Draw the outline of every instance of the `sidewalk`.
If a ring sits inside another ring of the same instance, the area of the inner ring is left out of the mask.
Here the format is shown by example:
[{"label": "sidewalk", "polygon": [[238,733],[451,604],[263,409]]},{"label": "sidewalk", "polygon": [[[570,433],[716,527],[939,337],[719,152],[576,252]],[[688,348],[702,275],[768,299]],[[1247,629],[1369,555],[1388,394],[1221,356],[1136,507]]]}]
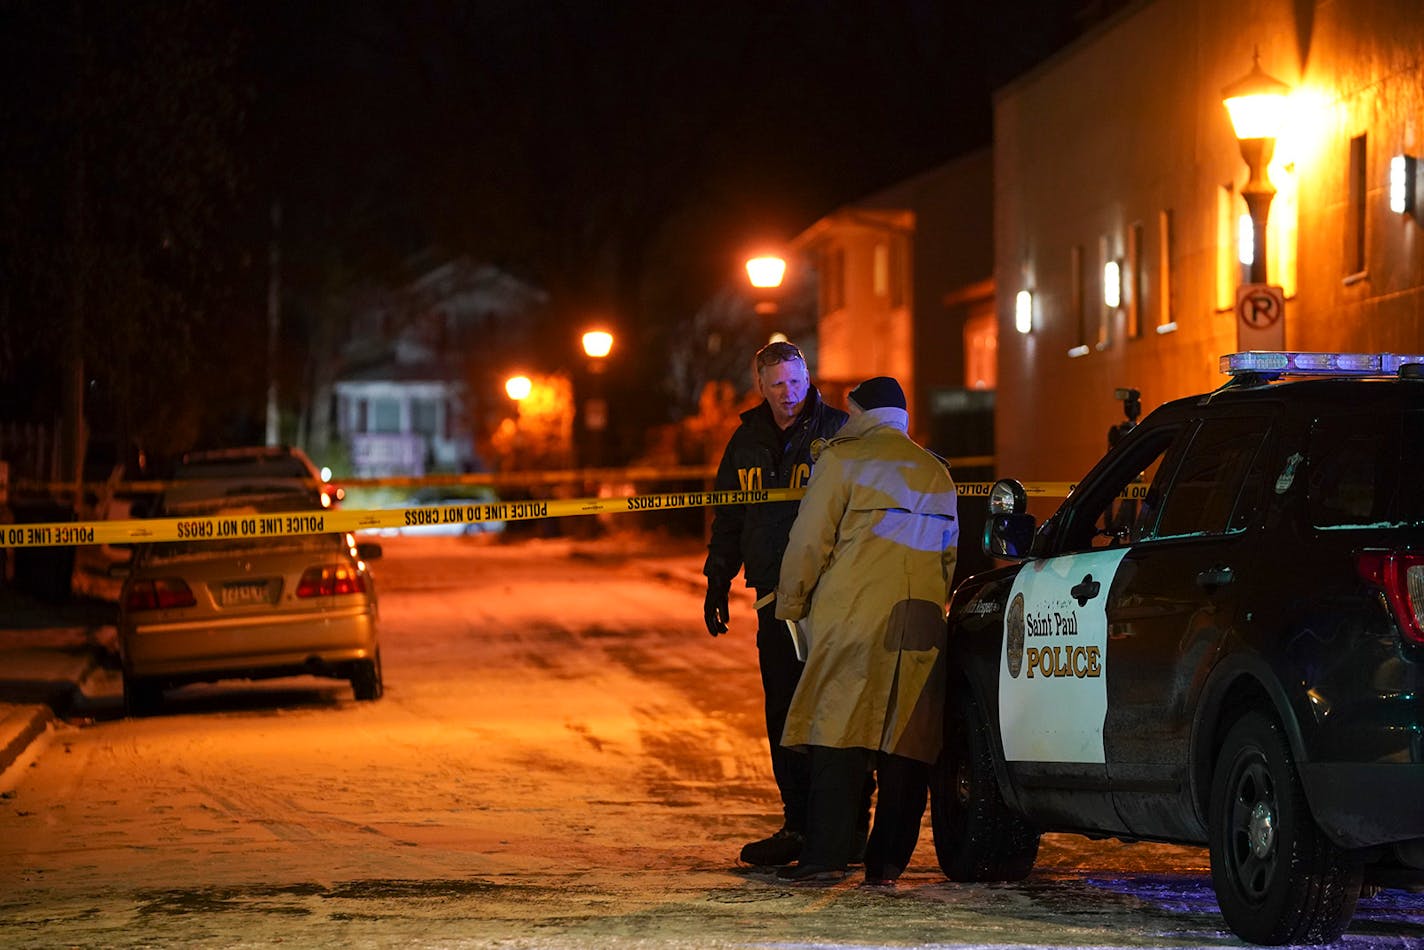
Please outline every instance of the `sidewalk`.
[{"label": "sidewalk", "polygon": [[0,772],[7,770],[46,729],[56,716],[66,713],[76,698],[81,683],[94,670],[118,654],[113,625],[114,605],[96,601],[78,601],[55,605],[45,604],[11,589],[0,589]]}]

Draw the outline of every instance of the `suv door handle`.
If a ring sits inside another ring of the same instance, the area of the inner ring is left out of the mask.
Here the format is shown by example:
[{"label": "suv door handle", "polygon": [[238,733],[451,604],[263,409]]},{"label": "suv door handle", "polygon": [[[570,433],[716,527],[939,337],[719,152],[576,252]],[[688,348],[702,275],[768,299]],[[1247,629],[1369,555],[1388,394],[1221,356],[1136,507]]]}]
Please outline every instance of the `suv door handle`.
[{"label": "suv door handle", "polygon": [[1230,566],[1217,566],[1201,571],[1196,578],[1197,585],[1209,591],[1229,584],[1234,580],[1234,572]]}]

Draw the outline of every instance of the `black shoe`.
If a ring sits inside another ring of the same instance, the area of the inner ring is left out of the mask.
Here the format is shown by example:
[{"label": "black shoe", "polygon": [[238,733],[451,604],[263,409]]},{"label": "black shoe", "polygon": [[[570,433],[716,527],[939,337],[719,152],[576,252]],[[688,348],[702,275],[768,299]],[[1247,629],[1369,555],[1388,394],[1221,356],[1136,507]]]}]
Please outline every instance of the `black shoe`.
[{"label": "black shoe", "polygon": [[798,884],[831,884],[843,880],[848,873],[845,867],[832,867],[821,865],[798,863],[792,866],[783,868],[777,872],[776,877],[782,881]]},{"label": "black shoe", "polygon": [[879,866],[867,865],[865,869],[864,885],[872,887],[884,887],[893,888],[903,870],[890,866]]},{"label": "black shoe", "polygon": [[744,845],[740,853],[740,859],[744,864],[766,867],[789,865],[798,859],[804,844],[804,834],[783,827],[770,837]]}]

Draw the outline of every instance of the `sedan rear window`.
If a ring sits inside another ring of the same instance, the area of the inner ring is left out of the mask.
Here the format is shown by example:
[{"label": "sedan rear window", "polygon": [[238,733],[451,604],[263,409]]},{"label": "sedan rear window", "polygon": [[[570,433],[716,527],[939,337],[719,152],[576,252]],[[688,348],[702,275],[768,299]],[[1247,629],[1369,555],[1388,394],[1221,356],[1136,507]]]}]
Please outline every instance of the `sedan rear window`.
[{"label": "sedan rear window", "polygon": [[257,458],[212,459],[192,461],[180,464],[175,471],[175,478],[184,479],[285,478],[310,479],[313,475],[299,459],[287,455]]},{"label": "sedan rear window", "polygon": [[269,554],[306,552],[316,554],[342,550],[347,548],[344,534],[294,535],[263,538],[234,538],[211,540],[189,540],[152,543],[145,557],[145,563],[166,563],[222,557],[259,557]]}]

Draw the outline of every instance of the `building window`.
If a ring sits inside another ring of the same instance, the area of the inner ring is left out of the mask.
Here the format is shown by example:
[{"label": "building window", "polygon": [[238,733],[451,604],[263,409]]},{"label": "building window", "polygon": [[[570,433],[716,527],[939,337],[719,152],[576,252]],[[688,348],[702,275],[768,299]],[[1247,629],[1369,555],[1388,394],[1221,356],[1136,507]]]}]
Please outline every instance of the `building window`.
[{"label": "building window", "polygon": [[1175,250],[1174,214],[1170,208],[1160,212],[1159,217],[1158,268],[1157,333],[1167,333],[1176,329],[1174,300],[1173,265]]},{"label": "building window", "polygon": [[1070,252],[1070,311],[1073,322],[1074,336],[1074,345],[1067,351],[1070,357],[1086,356],[1089,352],[1088,339],[1089,335],[1085,305],[1084,269],[1084,253],[1081,245],[1074,245]]},{"label": "building window", "polygon": [[[1111,321],[1120,300],[1120,285],[1110,287],[1110,282],[1115,279],[1120,280],[1120,270],[1114,275],[1110,273],[1109,265],[1116,263],[1108,238],[1104,237],[1100,239],[1099,252],[1099,272],[1102,283],[1101,303],[1098,309],[1099,317],[1095,346],[1100,351],[1107,349],[1111,344]],[[1110,297],[1115,302],[1109,303]]]},{"label": "building window", "polygon": [[1349,149],[1348,180],[1348,202],[1346,208],[1344,261],[1346,277],[1364,273],[1366,269],[1365,252],[1367,174],[1367,136],[1362,134],[1351,139]]},{"label": "building window", "polygon": [[370,431],[369,426],[369,401],[363,397],[356,400],[356,419],[353,431],[359,433],[366,433]]},{"label": "building window", "polygon": [[907,262],[909,251],[907,243],[898,237],[890,244],[889,255],[890,284],[889,288],[891,308],[899,308],[906,305],[909,277]]},{"label": "building window", "polygon": [[846,256],[843,248],[835,247],[826,256],[826,272],[822,290],[824,295],[822,311],[826,313],[832,313],[845,307],[845,272]]},{"label": "building window", "polygon": [[1144,264],[1144,229],[1141,222],[1135,222],[1130,226],[1128,234],[1127,272],[1125,283],[1126,299],[1127,333],[1128,339],[1140,339],[1142,331],[1142,301],[1144,290],[1143,268]]},{"label": "building window", "polygon": [[1243,270],[1238,258],[1237,236],[1238,200],[1234,185],[1229,183],[1218,189],[1217,212],[1217,242],[1216,293],[1215,308],[1218,312],[1234,310],[1237,285],[1243,281]]},{"label": "building window", "polygon": [[1272,202],[1268,223],[1269,237],[1268,248],[1270,283],[1281,286],[1285,297],[1292,298],[1297,295],[1298,267],[1297,259],[1299,208],[1299,182],[1294,162],[1272,169],[1272,178],[1278,190]]},{"label": "building window", "polygon": [[890,247],[882,242],[875,245],[873,255],[873,292],[877,298],[887,298],[890,293]]},{"label": "building window", "polygon": [[437,401],[430,399],[417,399],[412,402],[412,432],[429,437],[434,437],[440,431],[438,405]]},{"label": "building window", "polygon": [[400,404],[396,399],[387,397],[371,399],[372,424],[370,431],[377,433],[399,433],[401,429],[401,419]]},{"label": "building window", "polygon": [[990,310],[968,318],[964,323],[965,387],[974,390],[993,390],[997,388],[997,323],[994,312]]}]

